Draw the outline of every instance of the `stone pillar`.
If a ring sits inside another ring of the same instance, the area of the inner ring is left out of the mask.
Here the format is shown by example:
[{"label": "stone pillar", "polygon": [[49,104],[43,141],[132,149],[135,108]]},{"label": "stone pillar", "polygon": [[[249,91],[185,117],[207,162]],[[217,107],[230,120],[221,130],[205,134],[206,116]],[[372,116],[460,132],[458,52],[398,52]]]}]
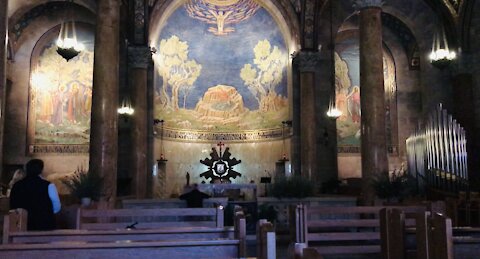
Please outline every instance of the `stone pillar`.
[{"label": "stone pillar", "polygon": [[117,114],[118,102],[119,80],[119,30],[120,8],[120,1],[116,0],[97,0],[97,11],[95,41],[94,74],[93,79],[92,101],[89,169],[103,176],[104,182],[103,195],[109,207],[114,207],[116,196],[117,172],[118,134],[118,118]]},{"label": "stone pillar", "polygon": [[292,161],[294,164],[294,173],[298,175],[308,176],[312,180],[316,181],[316,147],[317,141],[315,112],[315,86],[316,80],[315,73],[320,61],[320,57],[318,52],[299,52],[294,59],[294,66],[297,74],[296,78],[298,81],[294,83],[294,101],[294,106],[293,129],[294,131],[292,141],[294,156],[292,153]]},{"label": "stone pillar", "polygon": [[7,54],[7,46],[8,44],[7,39],[8,17],[8,1],[1,1],[0,4],[0,179],[2,179],[3,169],[3,147],[4,125],[5,120],[4,115],[6,99],[6,92],[7,84],[6,76]]},{"label": "stone pillar", "polygon": [[279,177],[283,177],[287,176],[286,173],[286,162],[288,162],[288,160],[286,159],[279,159],[275,164],[275,173],[274,178]]},{"label": "stone pillar", "polygon": [[154,194],[155,198],[159,198],[161,199],[168,198],[168,196],[166,192],[167,179],[166,164],[168,160],[161,158],[163,159],[157,160],[157,175],[155,179],[154,178],[155,183],[155,187]]},{"label": "stone pillar", "polygon": [[382,0],[355,0],[355,4],[359,12],[360,46],[360,82],[361,104],[361,151],[362,173],[362,200],[365,205],[373,204],[375,195],[371,181],[371,178],[383,173],[388,173],[388,162],[386,140],[385,117],[385,97],[383,67],[383,54],[381,12]]},{"label": "stone pillar", "polygon": [[132,104],[135,111],[132,117],[133,121],[132,126],[132,165],[133,193],[137,199],[146,198],[148,186],[152,184],[151,177],[148,177],[147,158],[147,141],[148,137],[147,130],[147,126],[149,125],[147,115],[147,72],[148,66],[151,60],[151,54],[149,46],[130,46],[128,49],[128,55],[130,70],[130,85],[132,100]]},{"label": "stone pillar", "polygon": [[472,73],[473,69],[473,56],[470,54],[462,53],[457,63],[458,65],[454,70],[454,74],[452,78],[453,92],[454,110],[452,111],[454,119],[465,129],[467,142],[468,175],[470,180],[475,181],[480,180],[480,151],[478,147],[479,142],[478,141],[479,137],[476,129],[478,126],[475,120],[474,89],[473,77]]}]

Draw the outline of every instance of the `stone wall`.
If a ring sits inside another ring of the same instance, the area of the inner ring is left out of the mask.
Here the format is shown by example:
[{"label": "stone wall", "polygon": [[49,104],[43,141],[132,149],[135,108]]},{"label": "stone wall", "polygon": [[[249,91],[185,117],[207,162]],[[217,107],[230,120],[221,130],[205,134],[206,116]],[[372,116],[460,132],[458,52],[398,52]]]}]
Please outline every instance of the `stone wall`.
[{"label": "stone wall", "polygon": [[[166,190],[167,198],[171,195],[177,195],[181,193],[186,182],[186,173],[189,172],[191,184],[204,182],[209,183],[211,180],[198,176],[209,169],[199,161],[210,157],[213,146],[219,151],[215,143],[190,143],[155,139],[154,156],[158,160],[162,152],[167,160],[166,165]],[[243,175],[232,180],[233,183],[244,184],[249,183],[253,180],[256,183],[260,183],[260,177],[268,176],[268,172],[273,178],[275,169],[275,163],[281,158],[283,142],[280,140],[275,141],[250,143],[225,143],[222,150],[228,147],[232,157],[243,161],[232,168]],[[286,150],[290,150],[290,141],[286,140]]]}]

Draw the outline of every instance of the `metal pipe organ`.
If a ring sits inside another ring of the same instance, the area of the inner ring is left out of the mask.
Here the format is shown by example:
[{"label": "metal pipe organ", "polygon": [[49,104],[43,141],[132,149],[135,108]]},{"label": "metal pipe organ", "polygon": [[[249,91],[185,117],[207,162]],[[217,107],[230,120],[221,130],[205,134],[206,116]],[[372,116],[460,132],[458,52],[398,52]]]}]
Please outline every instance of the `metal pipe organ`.
[{"label": "metal pipe organ", "polygon": [[440,104],[428,117],[424,127],[416,130],[406,141],[409,173],[416,177],[421,186],[427,185],[445,191],[453,192],[464,191],[468,190],[468,175],[467,162],[466,139],[465,131]]}]

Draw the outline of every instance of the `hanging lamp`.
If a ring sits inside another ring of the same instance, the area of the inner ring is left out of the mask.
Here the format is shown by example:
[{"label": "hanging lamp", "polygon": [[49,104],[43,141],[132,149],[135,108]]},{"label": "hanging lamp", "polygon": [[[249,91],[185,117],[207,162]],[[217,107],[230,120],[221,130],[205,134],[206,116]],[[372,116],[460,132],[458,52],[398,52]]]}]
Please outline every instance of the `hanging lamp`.
[{"label": "hanging lamp", "polygon": [[[75,57],[82,51],[85,49],[84,45],[77,40],[77,37],[75,23],[71,15],[65,18],[61,25],[60,31],[56,42],[57,48],[57,53],[64,58],[67,62],[71,59]],[[73,3],[73,0],[66,1]]]}]

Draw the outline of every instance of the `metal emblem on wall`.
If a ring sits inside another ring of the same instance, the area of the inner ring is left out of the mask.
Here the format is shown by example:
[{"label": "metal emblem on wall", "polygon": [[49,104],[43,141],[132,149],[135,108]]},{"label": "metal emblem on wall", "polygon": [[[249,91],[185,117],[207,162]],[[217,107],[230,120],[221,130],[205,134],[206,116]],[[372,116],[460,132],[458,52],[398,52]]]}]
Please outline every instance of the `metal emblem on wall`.
[{"label": "metal emblem on wall", "polygon": [[216,148],[212,148],[212,153],[209,154],[211,158],[207,158],[199,161],[210,168],[208,170],[200,174],[200,177],[204,177],[210,179],[210,183],[227,183],[231,182],[230,178],[236,178],[237,176],[241,176],[241,174],[233,169],[232,167],[242,162],[235,158],[231,158],[231,154],[227,146],[222,154],[222,146],[224,146],[224,143],[220,142],[217,144],[219,147],[219,152],[217,152]]}]

